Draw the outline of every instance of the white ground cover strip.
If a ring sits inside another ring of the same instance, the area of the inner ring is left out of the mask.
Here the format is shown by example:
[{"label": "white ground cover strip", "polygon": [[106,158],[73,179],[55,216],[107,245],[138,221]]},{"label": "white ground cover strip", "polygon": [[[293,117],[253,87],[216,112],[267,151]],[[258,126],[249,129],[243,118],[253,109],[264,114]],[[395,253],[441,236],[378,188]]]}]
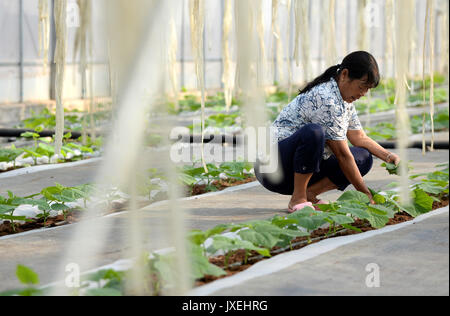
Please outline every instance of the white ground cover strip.
[{"label": "white ground cover strip", "polygon": [[203,286],[191,290],[187,295],[198,296],[210,295],[220,290],[240,284],[248,280],[270,274],[281,270],[300,262],[308,260],[333,250],[339,247],[365,239],[378,235],[394,231],[419,222],[436,215],[444,214],[449,212],[449,206],[432,211],[428,213],[421,215],[410,221],[358,234],[332,238],[321,241],[297,250],[288,252],[274,256],[273,258],[261,261],[255,264],[248,269],[233,276],[218,280]]},{"label": "white ground cover strip", "polygon": [[[47,158],[46,163],[42,165],[37,165],[24,168],[10,171],[0,174],[0,179],[8,178],[18,176],[35,173],[48,170],[52,170],[56,169],[73,167],[95,162],[101,161],[102,159],[101,157],[82,160],[74,162],[61,163],[55,164],[48,164],[48,157],[41,157],[43,158]],[[93,155],[92,157],[99,156],[97,155]],[[5,162],[0,164],[6,164]],[[16,166],[20,166],[17,163]],[[12,168],[12,162],[11,165]],[[5,170],[1,168],[0,169]]]}]

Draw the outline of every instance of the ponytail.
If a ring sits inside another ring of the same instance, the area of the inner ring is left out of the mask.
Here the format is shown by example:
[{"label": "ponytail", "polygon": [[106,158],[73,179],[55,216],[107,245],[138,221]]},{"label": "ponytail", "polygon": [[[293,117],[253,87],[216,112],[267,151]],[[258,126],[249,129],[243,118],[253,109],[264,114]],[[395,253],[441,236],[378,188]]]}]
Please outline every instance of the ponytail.
[{"label": "ponytail", "polygon": [[338,73],[341,64],[337,64],[339,65],[332,66],[326,70],[323,74],[316,78],[311,82],[306,85],[303,89],[299,90],[299,94],[302,94],[307,92],[310,90],[315,86],[329,81],[332,77],[336,77]]},{"label": "ponytail", "polygon": [[307,92],[317,85],[327,82],[332,78],[337,79],[343,69],[348,69],[350,79],[360,79],[367,76],[367,84],[371,86],[371,88],[378,86],[380,79],[378,64],[375,59],[370,53],[363,51],[357,51],[351,53],[344,58],[341,64],[338,64],[329,68],[321,75],[306,85],[303,89],[299,90],[299,95]]}]

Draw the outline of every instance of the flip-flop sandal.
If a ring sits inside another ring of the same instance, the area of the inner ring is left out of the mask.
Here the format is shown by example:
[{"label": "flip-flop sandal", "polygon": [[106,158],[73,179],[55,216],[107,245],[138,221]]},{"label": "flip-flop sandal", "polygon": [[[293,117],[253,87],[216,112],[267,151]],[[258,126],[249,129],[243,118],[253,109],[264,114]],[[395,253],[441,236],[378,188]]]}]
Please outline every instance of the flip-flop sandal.
[{"label": "flip-flop sandal", "polygon": [[298,204],[294,206],[292,207],[294,208],[288,208],[288,212],[291,213],[295,212],[295,211],[303,209],[305,207],[312,207],[312,203],[310,202],[305,202],[303,203]]},{"label": "flip-flop sandal", "polygon": [[314,208],[315,210],[319,210],[320,212],[320,208],[317,206],[315,205],[322,204],[330,204],[322,200],[320,200],[316,203],[314,203]]}]

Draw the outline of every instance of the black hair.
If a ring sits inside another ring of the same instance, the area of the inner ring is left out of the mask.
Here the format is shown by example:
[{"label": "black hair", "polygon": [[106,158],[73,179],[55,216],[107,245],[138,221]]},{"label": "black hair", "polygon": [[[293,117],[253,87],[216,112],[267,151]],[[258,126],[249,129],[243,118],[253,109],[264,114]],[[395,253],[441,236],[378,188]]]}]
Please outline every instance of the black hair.
[{"label": "black hair", "polygon": [[299,94],[305,93],[312,89],[315,86],[328,81],[332,78],[337,79],[343,69],[347,69],[349,73],[349,78],[353,80],[356,79],[360,79],[367,75],[366,83],[372,88],[378,87],[380,77],[378,65],[374,57],[369,53],[365,51],[355,51],[346,56],[343,60],[341,64],[329,67],[324,73],[307,84],[304,88],[299,90]]}]

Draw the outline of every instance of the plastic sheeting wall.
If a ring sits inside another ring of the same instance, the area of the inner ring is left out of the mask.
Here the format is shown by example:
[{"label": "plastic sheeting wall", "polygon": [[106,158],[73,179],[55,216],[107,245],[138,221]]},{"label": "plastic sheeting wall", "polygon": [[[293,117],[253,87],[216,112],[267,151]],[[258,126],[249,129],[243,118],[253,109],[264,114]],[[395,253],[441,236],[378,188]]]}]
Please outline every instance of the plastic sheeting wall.
[{"label": "plastic sheeting wall", "polygon": [[[0,0],[0,103],[16,103],[22,101],[48,100],[51,96],[51,68],[42,66],[42,60],[39,56],[38,33],[38,0]],[[224,5],[223,0],[206,0],[205,35],[205,80],[207,89],[222,87],[222,26]],[[357,8],[357,0],[340,0],[336,2],[335,19],[335,38],[337,51],[336,64],[349,52],[359,49],[357,42],[358,23]],[[179,48],[177,53],[180,88],[196,89],[196,80],[193,59],[191,53],[188,8],[188,0],[180,0],[181,11],[176,21]],[[323,37],[325,33],[322,29],[328,13],[327,1],[304,0],[309,2],[310,51],[312,76],[317,75],[326,68]],[[372,13],[367,21],[369,44],[368,50],[377,58],[384,76],[392,77],[393,62],[384,60],[386,32],[385,27],[384,0],[368,0]],[[94,95],[99,96],[110,96],[110,88],[107,44],[95,25],[102,15],[96,8],[94,0],[93,12],[94,28],[93,60],[94,64]],[[278,11],[280,32],[284,42],[288,47],[294,83],[299,84],[308,78],[303,78],[301,65],[297,67],[293,58],[294,47],[295,25],[293,10],[287,13],[287,1],[281,0]],[[65,99],[73,99],[82,98],[81,83],[76,62],[73,58],[73,44],[76,27],[68,27],[68,39],[66,77],[63,95]],[[274,37],[271,28],[271,0],[261,0],[263,4],[266,52],[268,63],[267,83],[272,83],[281,77],[274,63],[276,50]],[[422,67],[422,52],[424,16],[426,1],[416,0],[416,20],[417,27],[416,60],[411,62],[410,69],[412,74],[420,75]],[[435,69],[439,69],[440,41],[440,34],[436,31],[436,65]],[[439,23],[440,10],[444,7],[439,5],[441,0],[436,0],[436,23]],[[20,30],[20,5],[21,1],[23,10],[22,23],[22,37]],[[288,32],[287,14],[291,14],[291,32]],[[68,8],[73,11],[75,7],[75,0],[69,0]],[[52,46],[55,40],[51,40],[48,61],[52,59]],[[284,78],[287,78],[286,64],[284,70]],[[51,32],[55,28],[51,24]],[[161,25],[162,28],[170,25]],[[232,49],[236,46],[233,42]]]}]

